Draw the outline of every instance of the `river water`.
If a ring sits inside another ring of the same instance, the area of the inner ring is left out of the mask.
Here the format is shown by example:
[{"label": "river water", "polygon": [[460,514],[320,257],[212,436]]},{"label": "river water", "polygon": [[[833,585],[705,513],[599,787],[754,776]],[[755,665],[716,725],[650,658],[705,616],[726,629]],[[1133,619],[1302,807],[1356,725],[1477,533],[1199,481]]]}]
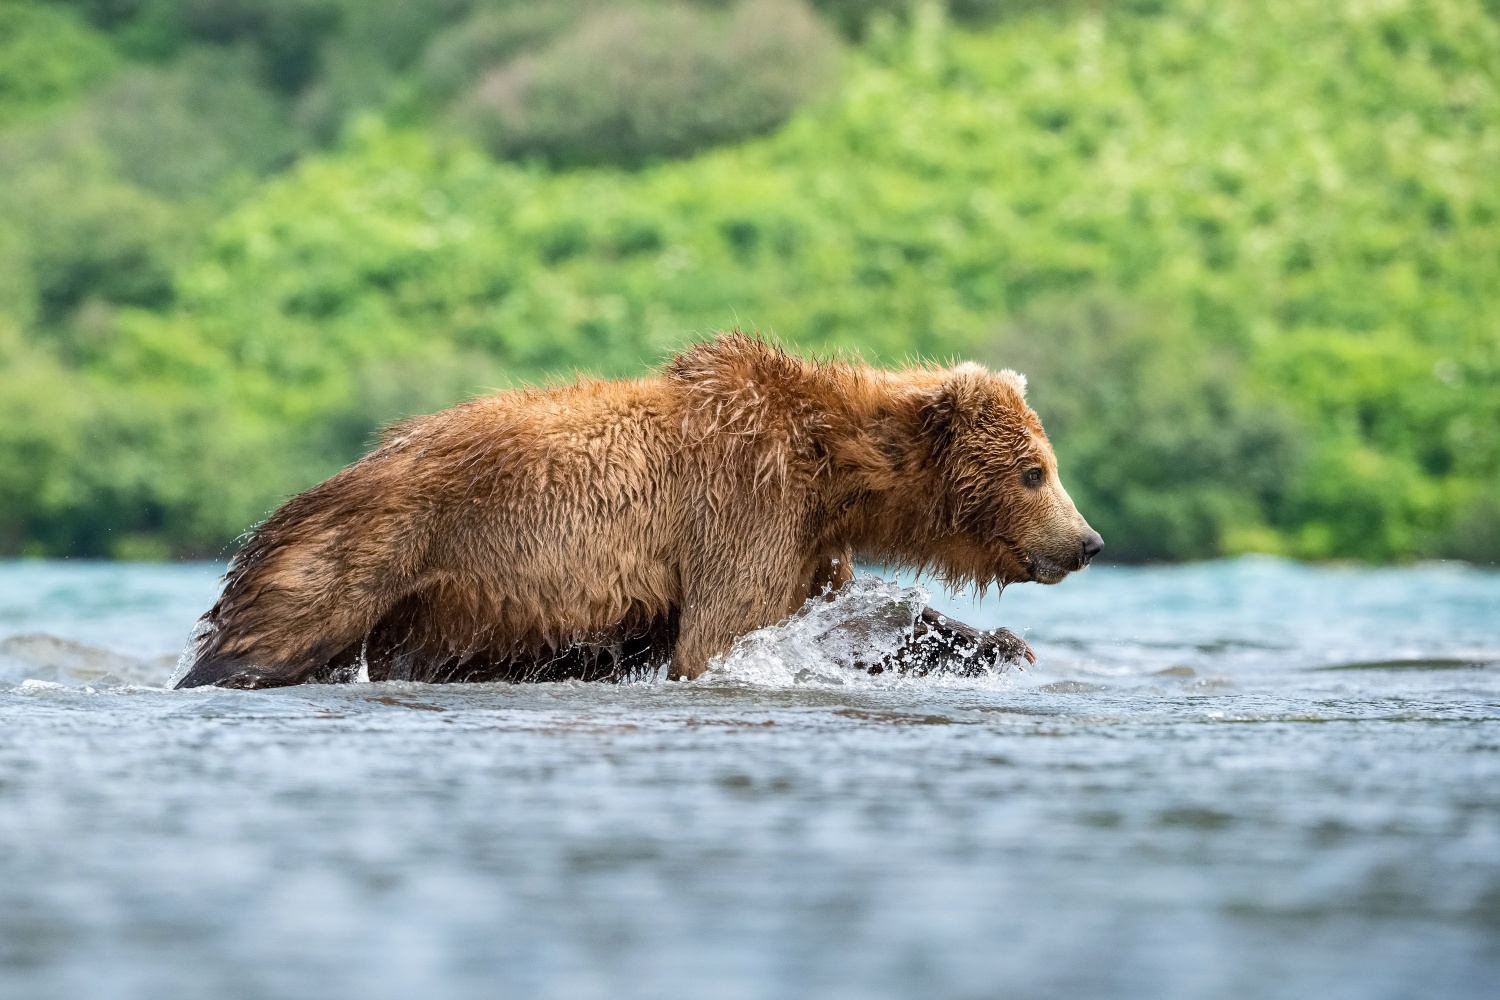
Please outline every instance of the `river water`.
[{"label": "river water", "polygon": [[[0,997],[395,997],[712,998],[1489,997],[1500,995],[1500,574],[1444,564],[1397,569],[1313,568],[1263,558],[1168,568],[1095,567],[1055,587],[1018,586],[978,603],[933,597],[938,608],[985,627],[1004,624],[1028,636],[1039,662],[978,679],[868,677],[840,669],[810,619],[758,636],[697,683],[434,686],[371,684],[245,692],[164,689],[193,620],[212,600],[220,567],[0,562]],[[914,594],[868,581],[840,607],[852,615]]]}]

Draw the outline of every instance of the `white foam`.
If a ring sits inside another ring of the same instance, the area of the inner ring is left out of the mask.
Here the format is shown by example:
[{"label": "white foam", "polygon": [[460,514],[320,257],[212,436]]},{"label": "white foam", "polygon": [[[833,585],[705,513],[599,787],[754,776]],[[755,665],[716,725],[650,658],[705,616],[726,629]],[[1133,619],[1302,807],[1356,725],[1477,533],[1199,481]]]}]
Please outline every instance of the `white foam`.
[{"label": "white foam", "polygon": [[32,693],[62,691],[70,690],[69,686],[61,683],[41,680],[33,678],[28,678],[19,685],[17,691],[24,693]]},{"label": "white foam", "polygon": [[922,585],[904,586],[869,575],[861,575],[829,599],[812,600],[783,622],[750,633],[738,639],[729,653],[715,659],[698,683],[759,687],[818,686],[888,686],[909,683],[930,685],[937,681],[972,685],[975,680],[943,677],[907,678],[890,671],[872,676],[863,668],[895,652],[910,639],[915,621],[931,597]]}]

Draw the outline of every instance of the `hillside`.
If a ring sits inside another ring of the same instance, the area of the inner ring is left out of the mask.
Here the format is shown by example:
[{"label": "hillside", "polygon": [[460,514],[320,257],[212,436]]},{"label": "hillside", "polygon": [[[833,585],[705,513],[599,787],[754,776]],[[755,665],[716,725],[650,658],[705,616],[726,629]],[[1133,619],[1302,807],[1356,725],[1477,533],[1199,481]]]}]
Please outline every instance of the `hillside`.
[{"label": "hillside", "polygon": [[[628,16],[684,18],[706,53],[774,13],[819,73],[780,91],[770,41],[694,78],[729,109],[710,121],[672,119],[673,94],[590,110],[598,88],[625,94],[631,82],[556,83],[546,63],[592,45],[583,6],[502,51],[518,4],[263,4],[306,30],[211,34],[151,10],[261,10],[248,0],[233,5],[76,4],[0,5],[0,469],[0,552],[132,556],[218,553],[280,500],[356,458],[382,423],[493,387],[572,373],[637,373],[693,336],[736,324],[814,352],[857,351],[871,359],[972,357],[1027,370],[1075,500],[1122,559],[1181,559],[1260,550],[1310,558],[1500,557],[1500,5],[1473,0],[1309,4],[1292,0],[1145,0],[1044,9],[1024,3],[906,9],[905,4],[727,5]],[[629,141],[544,113],[553,104],[632,124]],[[363,9],[427,16],[423,30],[360,27]],[[501,68],[453,82],[440,73],[477,51]],[[649,45],[627,65],[660,66]]]}]

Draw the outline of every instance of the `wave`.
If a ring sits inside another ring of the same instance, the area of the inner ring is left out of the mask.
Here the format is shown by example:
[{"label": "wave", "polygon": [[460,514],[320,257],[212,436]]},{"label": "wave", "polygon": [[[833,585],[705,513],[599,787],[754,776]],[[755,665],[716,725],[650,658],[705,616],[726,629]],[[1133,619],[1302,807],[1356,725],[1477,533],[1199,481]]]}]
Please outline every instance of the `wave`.
[{"label": "wave", "polygon": [[18,684],[30,681],[76,686],[112,687],[129,685],[165,687],[177,662],[177,657],[146,659],[123,654],[45,633],[36,632],[12,636],[0,641],[0,682]]}]

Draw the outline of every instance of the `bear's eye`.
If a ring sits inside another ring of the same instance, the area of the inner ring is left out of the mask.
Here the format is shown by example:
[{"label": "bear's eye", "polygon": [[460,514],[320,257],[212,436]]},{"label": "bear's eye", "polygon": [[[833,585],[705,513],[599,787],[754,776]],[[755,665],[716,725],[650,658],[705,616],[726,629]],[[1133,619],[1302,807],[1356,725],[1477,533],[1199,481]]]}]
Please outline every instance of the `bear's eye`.
[{"label": "bear's eye", "polygon": [[1023,474],[1023,481],[1026,486],[1034,488],[1040,486],[1044,478],[1045,474],[1043,469],[1039,467],[1033,467],[1026,470]]}]

